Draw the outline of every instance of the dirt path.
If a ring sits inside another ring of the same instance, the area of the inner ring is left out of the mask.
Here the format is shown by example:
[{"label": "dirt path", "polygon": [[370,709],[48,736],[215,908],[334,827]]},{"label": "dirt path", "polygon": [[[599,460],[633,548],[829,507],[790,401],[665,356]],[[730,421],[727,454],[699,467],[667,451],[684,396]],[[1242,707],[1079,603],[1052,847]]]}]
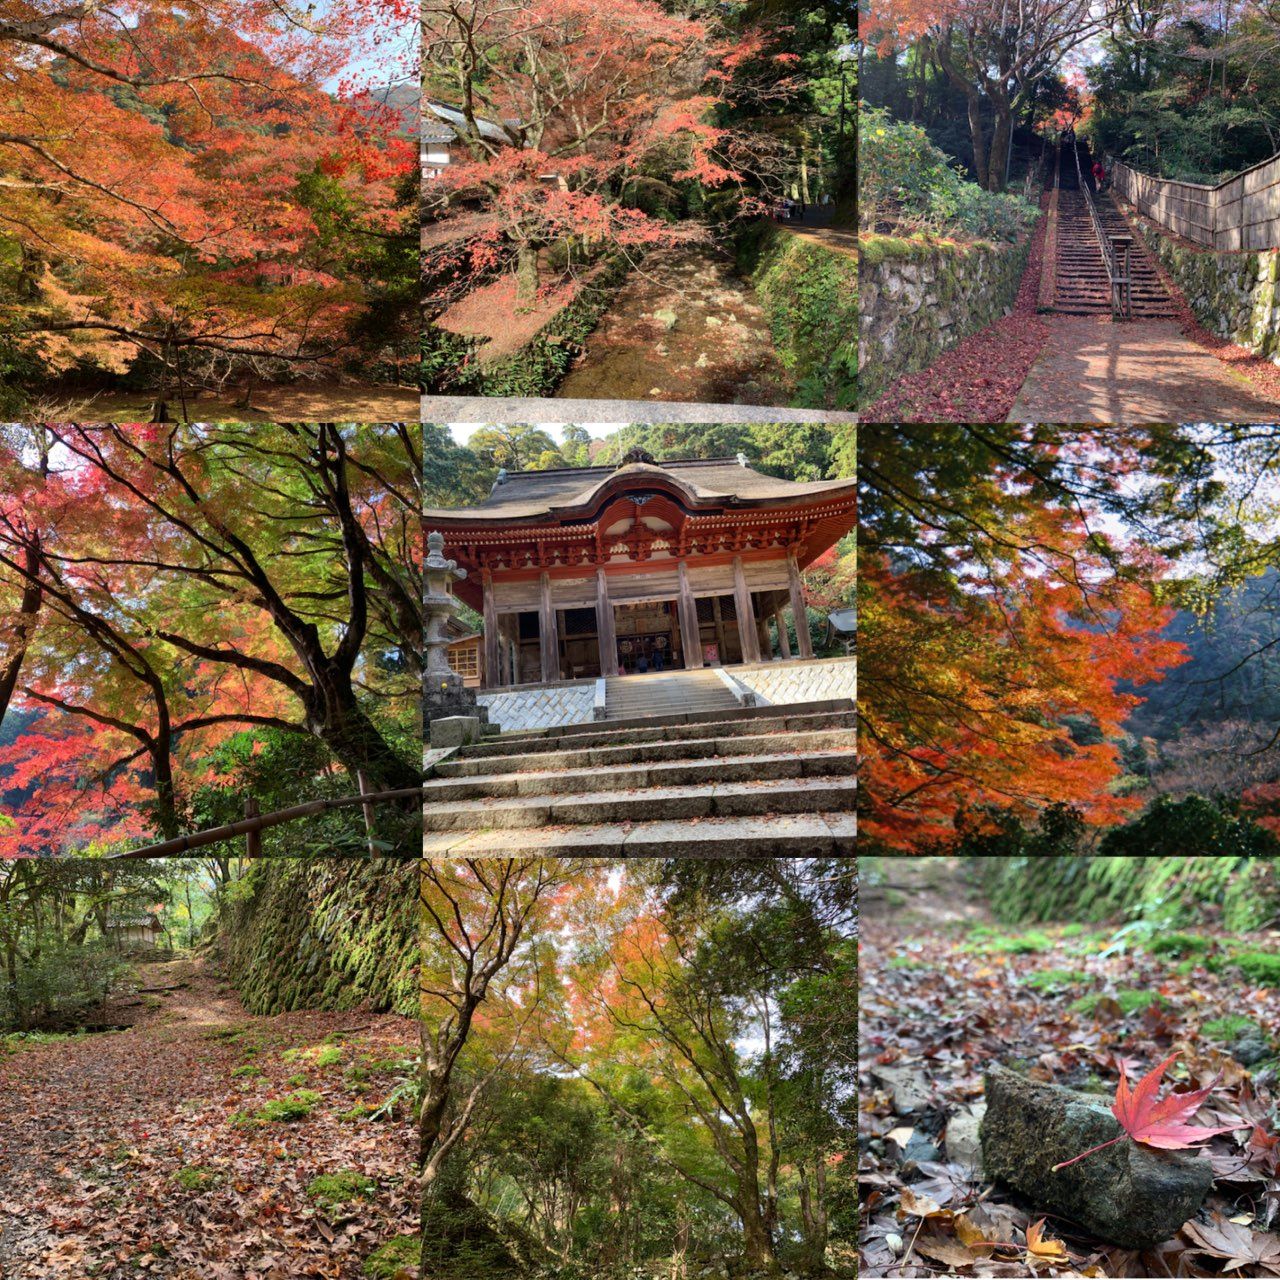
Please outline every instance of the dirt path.
[{"label": "dirt path", "polygon": [[1247,380],[1229,370],[1213,354],[1185,336],[1176,320],[1114,323],[1108,318],[1055,316],[1043,318],[1051,331],[1046,345],[1028,375],[1006,420],[1013,422],[1138,422],[1198,420],[1211,421],[1260,421],[1273,417],[1278,403],[1260,394]]},{"label": "dirt path", "polygon": [[[377,1121],[366,1115],[406,1079],[415,1028],[410,1020],[358,1011],[251,1017],[201,961],[136,965],[138,989],[117,995],[93,1016],[96,1023],[131,1024],[126,1031],[85,1036],[25,1049],[0,1060],[0,1277],[11,1280],[72,1276],[114,1280],[145,1275],[173,1280],[284,1280],[295,1277],[358,1278],[364,1259],[388,1239],[413,1231],[417,1214],[410,1173],[414,1133],[404,1106]],[[362,1197],[328,1208],[307,1193],[314,1178],[341,1170],[365,1179]],[[302,1093],[308,1111],[291,1122],[261,1122],[264,1106]]]},{"label": "dirt path", "polygon": [[[388,386],[357,386],[317,384],[288,387],[265,387],[254,393],[250,410],[236,405],[234,396],[188,400],[188,415],[194,421],[251,421],[300,422],[339,421],[368,423],[416,421],[419,413],[419,394],[415,388]],[[149,421],[155,397],[145,394],[105,393],[46,402],[44,416],[57,420],[94,421]],[[176,399],[169,404],[172,411],[179,411]]]},{"label": "dirt path", "polygon": [[856,258],[858,249],[857,234],[853,229],[840,228],[832,226],[815,226],[811,227],[780,223],[784,230],[793,235],[819,245],[824,248]]},{"label": "dirt path", "polygon": [[587,343],[587,352],[557,390],[557,398],[656,400],[759,405],[786,405],[792,397],[787,374],[777,357],[767,319],[750,285],[735,275],[729,256],[708,248],[684,248],[654,251],[624,285]]}]

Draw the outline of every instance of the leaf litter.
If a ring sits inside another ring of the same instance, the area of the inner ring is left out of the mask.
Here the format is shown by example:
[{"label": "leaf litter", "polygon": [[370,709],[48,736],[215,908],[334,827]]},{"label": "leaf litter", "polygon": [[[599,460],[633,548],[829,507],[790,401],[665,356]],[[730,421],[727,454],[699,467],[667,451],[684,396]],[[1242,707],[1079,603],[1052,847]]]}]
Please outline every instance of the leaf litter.
[{"label": "leaf litter", "polygon": [[[955,886],[940,891],[921,879],[903,910],[864,888],[860,948],[860,1133],[861,1275],[900,1278],[935,1276],[1143,1277],[1280,1276],[1280,1132],[1276,1057],[1248,1068],[1203,1029],[1216,1020],[1245,1015],[1276,1043],[1280,1027],[1280,990],[1252,987],[1230,968],[1220,971],[1135,949],[1107,955],[1084,933],[1036,925],[1045,945],[1029,951],[984,947],[973,912],[957,912]],[[1189,1148],[1214,1166],[1214,1187],[1203,1209],[1171,1239],[1144,1253],[1121,1248],[983,1178],[976,1135],[984,1068],[996,1061],[1015,1064],[1034,1079],[1113,1096],[1123,1140]],[[1115,994],[1138,990],[1160,998],[1127,1015]],[[1035,974],[1079,974],[1078,982],[1029,984]],[[894,859],[894,883],[909,880],[914,859]],[[1155,1097],[1162,1074],[1171,1069],[1177,1075],[1165,1099]],[[1088,1011],[1071,1006],[1092,993],[1100,996]],[[1225,936],[1204,929],[1192,931],[1210,939]]]}]

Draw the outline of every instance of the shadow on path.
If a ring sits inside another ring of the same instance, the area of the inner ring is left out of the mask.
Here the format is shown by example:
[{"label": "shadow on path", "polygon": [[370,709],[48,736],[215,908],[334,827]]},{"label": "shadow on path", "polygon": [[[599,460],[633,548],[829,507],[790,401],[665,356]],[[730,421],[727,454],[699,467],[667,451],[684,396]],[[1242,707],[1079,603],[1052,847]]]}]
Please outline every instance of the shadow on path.
[{"label": "shadow on path", "polygon": [[1075,422],[1261,421],[1273,415],[1278,404],[1258,392],[1248,381],[1227,369],[1219,359],[1184,335],[1176,321],[1111,322],[1109,318],[1044,316],[1050,337],[1029,373],[1006,420],[1014,422],[1062,421]]}]

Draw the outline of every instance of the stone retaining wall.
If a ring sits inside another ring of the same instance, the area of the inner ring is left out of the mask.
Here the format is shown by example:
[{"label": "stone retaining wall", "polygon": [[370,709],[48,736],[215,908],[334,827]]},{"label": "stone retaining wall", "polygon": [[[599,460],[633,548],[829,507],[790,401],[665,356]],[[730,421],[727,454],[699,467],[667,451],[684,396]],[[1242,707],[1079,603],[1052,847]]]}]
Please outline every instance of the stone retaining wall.
[{"label": "stone retaining wall", "polygon": [[477,703],[488,708],[490,721],[499,725],[502,731],[549,728],[590,722],[594,719],[596,680],[587,680],[546,686],[527,686],[477,694]]},{"label": "stone retaining wall", "polygon": [[1161,233],[1148,220],[1135,219],[1146,242],[1187,299],[1197,320],[1209,331],[1234,342],[1280,365],[1280,250],[1235,253],[1210,251],[1182,244]]},{"label": "stone retaining wall", "polygon": [[1018,244],[943,244],[881,236],[863,236],[860,272],[860,403],[873,403],[891,382],[902,375],[925,369],[943,352],[971,334],[1011,312],[1029,256],[1031,239],[1029,234]]},{"label": "stone retaining wall", "polygon": [[851,658],[788,661],[728,668],[735,681],[755,694],[759,703],[777,705],[845,698],[856,699],[856,660]]}]

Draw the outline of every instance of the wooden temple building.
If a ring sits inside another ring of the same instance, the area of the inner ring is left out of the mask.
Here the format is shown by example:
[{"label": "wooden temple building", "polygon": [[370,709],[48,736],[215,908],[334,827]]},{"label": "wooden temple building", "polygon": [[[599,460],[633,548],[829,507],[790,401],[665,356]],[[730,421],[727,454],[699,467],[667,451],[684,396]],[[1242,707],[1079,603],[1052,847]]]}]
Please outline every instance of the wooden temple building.
[{"label": "wooden temple building", "polygon": [[746,458],[657,462],[637,449],[616,466],[500,473],[489,498],[475,507],[426,511],[425,528],[442,532],[447,554],[469,573],[455,588],[457,596],[483,616],[480,683],[485,688],[662,670],[773,660],[770,620],[777,622],[780,659],[791,658],[785,611],[792,610],[799,658],[813,657],[800,572],[855,526],[855,480],[847,479],[800,483],[777,479],[750,468]]}]

